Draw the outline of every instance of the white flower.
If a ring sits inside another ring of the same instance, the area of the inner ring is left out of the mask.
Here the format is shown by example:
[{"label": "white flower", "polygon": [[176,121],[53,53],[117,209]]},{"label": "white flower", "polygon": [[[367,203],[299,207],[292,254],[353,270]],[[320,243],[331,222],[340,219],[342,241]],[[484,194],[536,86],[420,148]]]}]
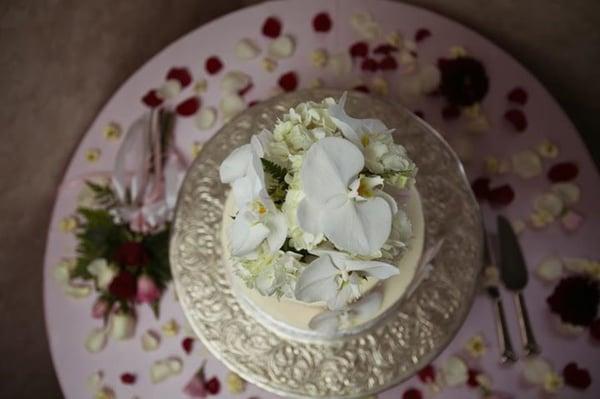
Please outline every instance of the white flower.
[{"label": "white flower", "polygon": [[382,248],[382,256],[387,259],[393,259],[405,248],[412,235],[412,224],[405,211],[399,208],[398,211],[394,216],[392,222],[392,226],[390,235],[388,239],[384,244]]},{"label": "white flower", "polygon": [[[287,219],[288,229],[288,234],[290,238],[290,244],[295,248],[300,250],[303,249],[310,250],[324,240],[324,234],[313,234],[305,231],[300,228],[297,217],[297,210],[300,203],[305,196],[302,190],[291,188],[295,185],[290,183],[290,187],[287,192],[285,200],[281,208]],[[293,180],[300,180],[298,178]]]},{"label": "white flower", "polygon": [[362,279],[358,272],[363,275],[383,280],[399,273],[397,268],[384,262],[363,260],[354,258],[344,253],[331,250],[317,250],[313,253],[320,256],[304,269],[297,282],[295,292],[296,299],[306,302],[326,301],[329,309],[335,310],[340,309],[350,302],[360,297],[360,283]]},{"label": "white flower", "polygon": [[298,253],[278,251],[273,253],[268,251],[263,244],[259,249],[256,259],[243,259],[239,261],[238,267],[239,274],[249,288],[256,288],[262,295],[269,296],[275,294],[278,296],[294,297],[294,292],[297,276],[304,265],[298,260],[302,257]]},{"label": "white flower", "polygon": [[106,259],[98,258],[91,262],[87,267],[88,272],[95,277],[96,281],[97,287],[102,290],[106,290],[112,281],[114,277],[118,274],[118,269],[113,265],[108,263]]},{"label": "white flower", "polygon": [[369,256],[378,252],[388,238],[391,230],[391,221],[395,208],[395,201],[388,195],[374,188],[371,180],[357,176],[364,166],[364,156],[352,143],[344,139],[335,137],[327,137],[314,144],[307,152],[300,173],[303,189],[306,196],[299,205],[297,214],[299,225],[303,230],[316,235],[322,233],[338,248],[354,254]]},{"label": "white flower", "polygon": [[375,291],[352,304],[340,310],[325,311],[316,315],[310,320],[309,325],[311,329],[319,331],[328,335],[333,335],[339,330],[351,327],[358,322],[367,320],[375,314],[379,309],[382,302],[383,296],[380,291]]}]

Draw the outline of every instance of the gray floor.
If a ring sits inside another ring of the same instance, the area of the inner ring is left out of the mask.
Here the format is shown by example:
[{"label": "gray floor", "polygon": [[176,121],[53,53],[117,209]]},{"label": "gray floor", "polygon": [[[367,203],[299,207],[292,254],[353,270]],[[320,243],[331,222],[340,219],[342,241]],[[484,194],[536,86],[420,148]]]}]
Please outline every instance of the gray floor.
[{"label": "gray floor", "polygon": [[[0,122],[2,143],[0,147],[0,263],[2,270],[0,277],[0,398],[62,397],[49,356],[44,328],[42,300],[42,263],[46,232],[56,187],[76,145],[102,105],[121,83],[151,56],[176,38],[204,23],[253,1],[134,0],[80,1],[44,1],[4,0],[0,3]],[[514,55],[540,79],[564,107],[598,158],[599,152],[600,116],[600,2],[593,0],[455,0],[449,1],[409,0],[414,3],[451,17],[480,32]]]}]

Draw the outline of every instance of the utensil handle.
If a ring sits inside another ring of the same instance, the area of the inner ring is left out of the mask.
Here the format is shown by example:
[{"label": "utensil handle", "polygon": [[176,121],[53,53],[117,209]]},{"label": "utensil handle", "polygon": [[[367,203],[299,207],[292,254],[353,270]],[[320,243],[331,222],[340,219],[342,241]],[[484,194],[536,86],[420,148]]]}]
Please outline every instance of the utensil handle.
[{"label": "utensil handle", "polygon": [[515,293],[515,301],[517,309],[517,313],[524,349],[526,356],[530,356],[538,354],[541,352],[541,348],[538,344],[535,338],[531,325],[524,297],[521,291],[520,292]]},{"label": "utensil handle", "polygon": [[500,351],[500,363],[514,363],[518,358],[513,348],[512,343],[507,325],[503,304],[501,298],[497,298],[493,300],[495,309],[495,316],[497,334]]}]

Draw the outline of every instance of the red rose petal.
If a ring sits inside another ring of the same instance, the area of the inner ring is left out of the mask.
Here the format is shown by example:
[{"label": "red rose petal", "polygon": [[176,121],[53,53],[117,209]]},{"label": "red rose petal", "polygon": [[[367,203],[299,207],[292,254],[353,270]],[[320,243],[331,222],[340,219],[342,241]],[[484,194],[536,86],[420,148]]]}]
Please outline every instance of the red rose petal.
[{"label": "red rose petal", "polygon": [[120,377],[121,380],[123,384],[129,384],[127,385],[135,384],[137,378],[135,374],[129,373],[123,373]]},{"label": "red rose petal", "polygon": [[191,75],[187,68],[181,67],[183,68],[178,68],[174,67],[169,70],[165,78],[168,80],[174,79],[180,82],[182,88],[187,87],[191,83],[192,79]]},{"label": "red rose petal", "polygon": [[590,334],[592,338],[598,341],[600,341],[600,319],[596,319],[590,326]]},{"label": "red rose petal", "polygon": [[220,383],[217,377],[213,377],[205,383],[205,389],[211,394],[215,395],[219,393],[220,389]]},{"label": "red rose petal", "polygon": [[179,104],[176,108],[176,113],[182,116],[190,116],[196,113],[200,106],[200,101],[198,97],[190,97]]},{"label": "red rose petal", "polygon": [[424,28],[419,28],[415,34],[415,41],[418,42],[419,42],[431,36],[431,32],[428,29]]},{"label": "red rose petal", "polygon": [[142,98],[142,102],[149,107],[153,108],[157,107],[162,104],[163,100],[163,99],[159,98],[157,94],[156,90],[149,90]]},{"label": "red rose petal", "polygon": [[126,270],[122,270],[112,280],[109,285],[108,290],[111,294],[119,299],[126,300],[131,300],[135,298],[137,293],[137,279],[133,274]]},{"label": "red rose petal", "polygon": [[357,91],[365,93],[370,93],[370,92],[369,88],[365,85],[358,85],[353,88],[354,91]]},{"label": "red rose petal", "polygon": [[591,377],[589,371],[583,368],[579,368],[575,362],[571,362],[564,367],[563,374],[564,380],[566,384],[572,387],[583,390],[587,388],[591,385]]},{"label": "red rose petal", "polygon": [[361,57],[365,57],[367,56],[369,51],[369,47],[367,43],[365,42],[356,42],[350,47],[349,51],[352,58]]},{"label": "red rose petal", "polygon": [[314,30],[317,32],[326,32],[330,31],[332,26],[332,22],[330,17],[328,13],[324,12],[317,14],[314,18],[312,22]]},{"label": "red rose petal", "polygon": [[250,82],[247,86],[239,90],[238,93],[240,96],[244,96],[246,94],[253,88],[253,84]]},{"label": "red rose petal", "polygon": [[259,103],[261,101],[257,100],[253,100],[248,103],[248,107],[252,107]]},{"label": "red rose petal", "polygon": [[524,131],[527,127],[527,120],[525,114],[521,110],[517,109],[510,109],[504,114],[504,118],[513,125],[516,130],[520,132]]},{"label": "red rose petal", "polygon": [[378,46],[373,50],[373,54],[378,54],[389,55],[390,53],[398,51],[397,47],[390,44],[382,44]]},{"label": "red rose petal", "polygon": [[281,76],[278,81],[279,86],[285,91],[288,92],[293,91],[297,88],[298,84],[298,79],[296,73],[292,71],[290,71]]},{"label": "red rose petal", "polygon": [[205,64],[205,68],[207,72],[211,75],[213,75],[217,73],[223,68],[223,64],[221,60],[216,56],[211,56],[206,60]]},{"label": "red rose petal", "polygon": [[373,59],[369,58],[365,58],[361,64],[361,68],[363,71],[367,71],[374,72],[378,69],[378,62]]},{"label": "red rose petal", "polygon": [[415,110],[413,113],[420,118],[424,120],[425,120],[425,116],[423,112],[424,111],[419,110]]},{"label": "red rose petal", "polygon": [[442,116],[444,120],[454,120],[460,117],[461,113],[461,112],[460,108],[454,105],[450,104],[445,106],[442,110]]},{"label": "red rose petal", "polygon": [[281,33],[282,27],[281,23],[278,18],[272,17],[268,17],[265,21],[262,27],[262,33],[266,36],[270,38],[278,38]]},{"label": "red rose petal", "polygon": [[468,376],[467,385],[474,388],[479,386],[479,382],[477,380],[477,376],[481,373],[477,370],[473,369],[469,369],[468,372]]},{"label": "red rose petal", "polygon": [[387,56],[381,60],[379,64],[379,69],[384,70],[392,70],[397,69],[398,66],[395,58],[391,56]]},{"label": "red rose petal", "polygon": [[521,87],[516,87],[510,91],[507,95],[507,99],[512,102],[522,105],[526,104],[526,103],[528,99],[528,95],[526,91]]},{"label": "red rose petal", "polygon": [[564,162],[553,165],[548,172],[547,176],[550,181],[555,182],[564,182],[569,181],[577,177],[578,173],[578,169],[577,165],[571,162]]},{"label": "red rose petal", "polygon": [[491,205],[497,207],[506,206],[510,204],[514,199],[515,195],[514,191],[511,186],[507,185],[503,185],[489,190],[488,199]]},{"label": "red rose petal", "polygon": [[422,392],[415,388],[412,388],[408,390],[402,395],[402,399],[422,399],[423,397]]},{"label": "red rose petal", "polygon": [[419,371],[418,374],[419,379],[424,383],[431,383],[435,381],[435,370],[432,365],[428,365]]},{"label": "red rose petal", "polygon": [[182,347],[186,354],[190,354],[193,349],[194,339],[190,337],[187,337],[183,339],[182,343]]},{"label": "red rose petal", "polygon": [[471,187],[477,199],[481,201],[488,199],[490,194],[490,179],[485,177],[479,177],[471,183]]}]

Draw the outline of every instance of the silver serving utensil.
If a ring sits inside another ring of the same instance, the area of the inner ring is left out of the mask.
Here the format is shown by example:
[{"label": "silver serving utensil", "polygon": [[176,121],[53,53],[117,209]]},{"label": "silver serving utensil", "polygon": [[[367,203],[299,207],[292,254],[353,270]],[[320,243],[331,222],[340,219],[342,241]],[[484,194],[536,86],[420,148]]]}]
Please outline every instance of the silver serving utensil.
[{"label": "silver serving utensil", "polygon": [[484,227],[484,244],[485,280],[484,282],[486,291],[494,307],[494,313],[496,326],[496,330],[500,352],[500,363],[514,363],[518,358],[513,348],[509,330],[507,325],[503,303],[498,284],[497,267],[491,249],[489,236]]},{"label": "silver serving utensil", "polygon": [[522,293],[528,282],[528,272],[518,240],[509,221],[504,216],[498,216],[497,220],[500,243],[500,252],[501,258],[500,263],[501,277],[506,288],[513,292],[517,313],[525,354],[528,356],[541,353],[541,348],[537,343],[532,329],[523,294]]}]

